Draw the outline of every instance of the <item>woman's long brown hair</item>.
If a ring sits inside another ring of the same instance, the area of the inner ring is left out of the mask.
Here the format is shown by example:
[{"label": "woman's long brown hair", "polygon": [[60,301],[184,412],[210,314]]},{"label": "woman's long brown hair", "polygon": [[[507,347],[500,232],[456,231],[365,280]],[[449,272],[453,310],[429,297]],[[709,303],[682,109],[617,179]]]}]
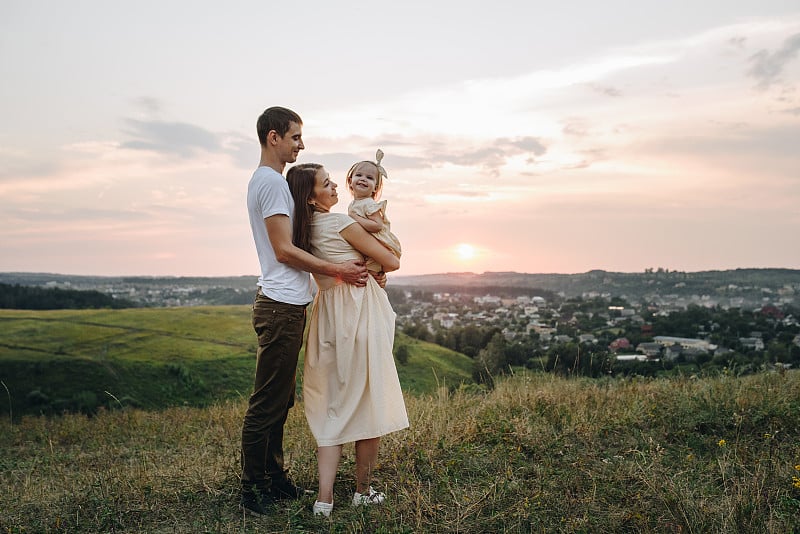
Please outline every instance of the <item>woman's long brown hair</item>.
[{"label": "woman's long brown hair", "polygon": [[286,178],[290,191],[294,200],[293,231],[293,237],[292,241],[294,245],[306,251],[311,253],[311,219],[314,211],[313,206],[308,203],[312,198],[318,170],[322,168],[322,164],[310,163],[304,163],[292,167],[288,170]]}]

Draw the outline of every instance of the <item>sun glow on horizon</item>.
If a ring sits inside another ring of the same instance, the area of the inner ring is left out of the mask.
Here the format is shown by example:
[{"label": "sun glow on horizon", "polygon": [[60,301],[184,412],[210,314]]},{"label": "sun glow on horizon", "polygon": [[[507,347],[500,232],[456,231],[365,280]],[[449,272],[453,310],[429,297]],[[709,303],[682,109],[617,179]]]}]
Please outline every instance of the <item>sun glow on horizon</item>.
[{"label": "sun glow on horizon", "polygon": [[461,261],[469,261],[475,259],[477,255],[477,250],[472,244],[462,243],[455,246],[454,249],[456,257]]}]

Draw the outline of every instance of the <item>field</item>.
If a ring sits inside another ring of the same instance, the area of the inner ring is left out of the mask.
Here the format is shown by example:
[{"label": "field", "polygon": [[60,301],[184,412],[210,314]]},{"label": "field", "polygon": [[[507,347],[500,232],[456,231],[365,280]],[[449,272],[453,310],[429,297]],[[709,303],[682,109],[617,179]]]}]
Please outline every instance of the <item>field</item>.
[{"label": "field", "polygon": [[[251,390],[255,362],[256,338],[250,324],[250,306],[215,306],[209,307],[108,310],[75,310],[41,311],[0,310],[0,392],[0,413],[25,414],[58,414],[65,410],[92,413],[99,407],[111,408],[125,406],[155,409],[176,405],[205,406],[220,400],[246,398]],[[455,387],[464,382],[470,382],[472,361],[465,356],[432,344],[417,341],[400,335],[396,344],[408,346],[408,364],[397,366],[404,390],[416,393],[433,391],[442,383]]]},{"label": "field", "polygon": [[[751,376],[680,377],[669,379],[569,379],[532,371],[497,379],[494,390],[483,390],[470,382],[471,359],[440,347],[400,336],[396,343],[408,347],[408,364],[398,365],[412,427],[384,438],[374,485],[388,494],[388,503],[376,509],[358,510],[346,505],[354,487],[352,446],[346,447],[335,495],[336,508],[330,521],[311,516],[313,497],[276,507],[272,516],[252,519],[238,511],[239,432],[253,373],[255,340],[249,325],[249,306],[219,307],[104,311],[0,312],[0,404],[0,532],[368,532],[372,533],[463,532],[800,532],[800,372],[763,373]],[[312,488],[316,485],[316,455],[300,402],[287,421],[286,455],[295,481]],[[60,408],[83,409],[85,413],[38,417],[36,410],[53,414]]]},{"label": "field", "polygon": [[[498,381],[496,389],[484,393],[462,389],[406,396],[412,428],[385,437],[374,484],[390,496],[385,506],[362,511],[347,505],[354,486],[352,446],[346,447],[335,494],[336,507],[331,519],[313,518],[310,509],[314,497],[276,507],[272,516],[261,518],[244,517],[237,507],[239,433],[244,401],[228,401],[203,408],[176,407],[161,411],[124,410],[102,411],[97,416],[25,417],[20,423],[0,422],[0,532],[564,532],[799,532],[800,516],[800,372],[700,379],[616,380],[602,381],[565,379],[543,374],[521,374]],[[287,454],[295,480],[312,488],[316,481],[314,449],[300,406],[293,409],[287,425]]]}]

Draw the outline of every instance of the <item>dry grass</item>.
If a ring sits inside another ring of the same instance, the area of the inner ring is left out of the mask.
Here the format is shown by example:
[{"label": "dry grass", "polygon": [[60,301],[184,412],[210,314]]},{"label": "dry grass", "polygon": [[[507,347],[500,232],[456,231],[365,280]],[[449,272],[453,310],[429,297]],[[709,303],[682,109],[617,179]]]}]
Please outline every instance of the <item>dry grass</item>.
[{"label": "dry grass", "polygon": [[[407,398],[411,429],[385,437],[375,483],[391,497],[386,506],[360,511],[347,506],[353,487],[353,446],[346,447],[336,491],[337,507],[330,521],[311,517],[312,498],[276,507],[273,517],[245,518],[237,508],[240,423],[245,403],[233,401],[204,409],[178,408],[157,412],[127,411],[103,412],[95,417],[25,418],[20,424],[0,423],[0,532],[780,532],[800,531],[800,490],[792,478],[800,476],[800,372],[735,378],[609,381],[569,380],[541,374],[524,374],[500,381],[494,391],[483,393],[464,390]],[[300,407],[293,409],[287,425],[287,454],[295,480],[313,488],[317,474],[313,443]]]}]

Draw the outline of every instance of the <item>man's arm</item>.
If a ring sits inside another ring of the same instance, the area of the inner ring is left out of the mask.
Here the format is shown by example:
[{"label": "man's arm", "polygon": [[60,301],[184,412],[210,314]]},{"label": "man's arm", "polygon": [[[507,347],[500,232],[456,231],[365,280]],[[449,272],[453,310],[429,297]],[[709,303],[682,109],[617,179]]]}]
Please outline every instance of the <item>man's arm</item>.
[{"label": "man's arm", "polygon": [[292,230],[289,217],[284,215],[274,215],[265,219],[267,233],[278,261],[290,265],[294,268],[313,273],[338,278],[347,283],[359,286],[366,286],[367,271],[363,261],[350,261],[336,264],[317,258],[311,254],[295,246],[292,242]]}]

